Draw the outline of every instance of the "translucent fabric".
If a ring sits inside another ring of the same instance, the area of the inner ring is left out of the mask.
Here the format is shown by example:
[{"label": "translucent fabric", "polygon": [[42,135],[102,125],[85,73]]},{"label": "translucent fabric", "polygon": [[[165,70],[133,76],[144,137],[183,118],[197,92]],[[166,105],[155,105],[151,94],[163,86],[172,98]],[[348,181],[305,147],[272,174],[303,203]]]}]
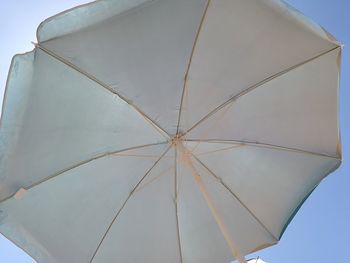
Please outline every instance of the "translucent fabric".
[{"label": "translucent fabric", "polygon": [[338,118],[338,84],[341,48],[331,35],[286,4],[275,0],[99,0],[69,10],[47,19],[38,28],[38,43],[33,51],[14,56],[8,77],[0,127],[0,232],[40,263],[74,262],[78,263],[141,262],[164,263],[228,263],[235,259],[244,262],[245,255],[277,243],[294,215],[316,186],[341,164],[341,149]]}]

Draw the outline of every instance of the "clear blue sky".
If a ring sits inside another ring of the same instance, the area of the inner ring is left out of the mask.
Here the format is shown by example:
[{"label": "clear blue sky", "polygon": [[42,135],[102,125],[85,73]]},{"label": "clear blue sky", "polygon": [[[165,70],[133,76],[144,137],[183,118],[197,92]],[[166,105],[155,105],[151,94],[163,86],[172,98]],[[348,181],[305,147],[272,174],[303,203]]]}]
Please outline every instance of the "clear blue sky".
[{"label": "clear blue sky", "polygon": [[[324,27],[336,37],[344,45],[342,65],[340,97],[340,106],[341,128],[343,148],[343,163],[341,168],[324,180],[305,203],[286,231],[280,243],[273,247],[260,251],[255,255],[260,255],[264,260],[270,263],[296,263],[333,262],[350,263],[350,166],[349,162],[350,146],[350,14],[350,0],[287,0],[287,2]],[[47,17],[71,7],[89,1],[77,0],[18,0],[14,1],[0,1],[0,92],[2,96],[11,59],[14,54],[21,53],[32,49],[31,41],[36,42],[35,34],[37,25]],[[0,235],[0,263],[30,263],[35,262],[22,251]]]}]

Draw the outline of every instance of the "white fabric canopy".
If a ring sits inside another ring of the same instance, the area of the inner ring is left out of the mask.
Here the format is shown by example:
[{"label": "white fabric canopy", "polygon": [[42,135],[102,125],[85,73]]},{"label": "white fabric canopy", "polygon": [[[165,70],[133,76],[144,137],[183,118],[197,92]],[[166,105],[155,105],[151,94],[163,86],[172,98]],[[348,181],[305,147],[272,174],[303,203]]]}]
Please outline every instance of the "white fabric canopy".
[{"label": "white fabric canopy", "polygon": [[112,262],[133,263],[137,262],[228,263],[236,258],[242,262],[245,255],[277,243],[288,224],[308,196],[324,177],[336,169],[341,164],[341,150],[338,119],[338,84],[341,48],[331,35],[283,2],[272,0],[100,0],[71,9],[45,20],[37,30],[38,43],[33,51],[14,57],[10,68],[3,106],[0,133],[0,232],[41,263],[76,262]]}]

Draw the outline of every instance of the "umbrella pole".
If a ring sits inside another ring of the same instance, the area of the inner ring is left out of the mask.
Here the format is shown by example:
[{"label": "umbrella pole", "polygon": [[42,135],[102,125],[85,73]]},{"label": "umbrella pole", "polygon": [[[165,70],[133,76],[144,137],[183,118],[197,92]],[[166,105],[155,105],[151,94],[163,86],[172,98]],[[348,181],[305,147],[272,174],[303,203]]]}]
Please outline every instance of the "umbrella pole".
[{"label": "umbrella pole", "polygon": [[197,185],[205,200],[216,222],[220,229],[220,230],[224,237],[232,253],[236,260],[240,263],[247,263],[244,257],[240,252],[237,246],[228,233],[227,228],[218,211],[216,208],[214,203],[209,193],[206,188],[204,183],[201,177],[194,166],[192,161],[192,157],[191,153],[186,150],[181,141],[180,143],[177,143],[178,148],[181,155],[181,159],[186,166],[190,169],[193,176]]}]

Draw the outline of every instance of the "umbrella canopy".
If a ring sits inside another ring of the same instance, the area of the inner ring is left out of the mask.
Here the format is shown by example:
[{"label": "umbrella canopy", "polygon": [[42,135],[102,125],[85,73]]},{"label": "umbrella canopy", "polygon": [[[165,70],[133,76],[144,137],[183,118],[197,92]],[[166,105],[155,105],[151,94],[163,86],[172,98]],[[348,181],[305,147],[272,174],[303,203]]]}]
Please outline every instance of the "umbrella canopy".
[{"label": "umbrella canopy", "polygon": [[37,32],[38,42],[32,52],[14,56],[9,73],[2,112],[0,136],[0,232],[39,262],[121,262],[126,263],[145,262],[222,263],[234,260],[245,262],[244,255],[277,243],[288,224],[307,197],[323,178],[336,169],[342,163],[338,124],[338,84],[341,47],[330,34],[284,3],[273,0],[100,0],[57,14],[41,23]]}]

